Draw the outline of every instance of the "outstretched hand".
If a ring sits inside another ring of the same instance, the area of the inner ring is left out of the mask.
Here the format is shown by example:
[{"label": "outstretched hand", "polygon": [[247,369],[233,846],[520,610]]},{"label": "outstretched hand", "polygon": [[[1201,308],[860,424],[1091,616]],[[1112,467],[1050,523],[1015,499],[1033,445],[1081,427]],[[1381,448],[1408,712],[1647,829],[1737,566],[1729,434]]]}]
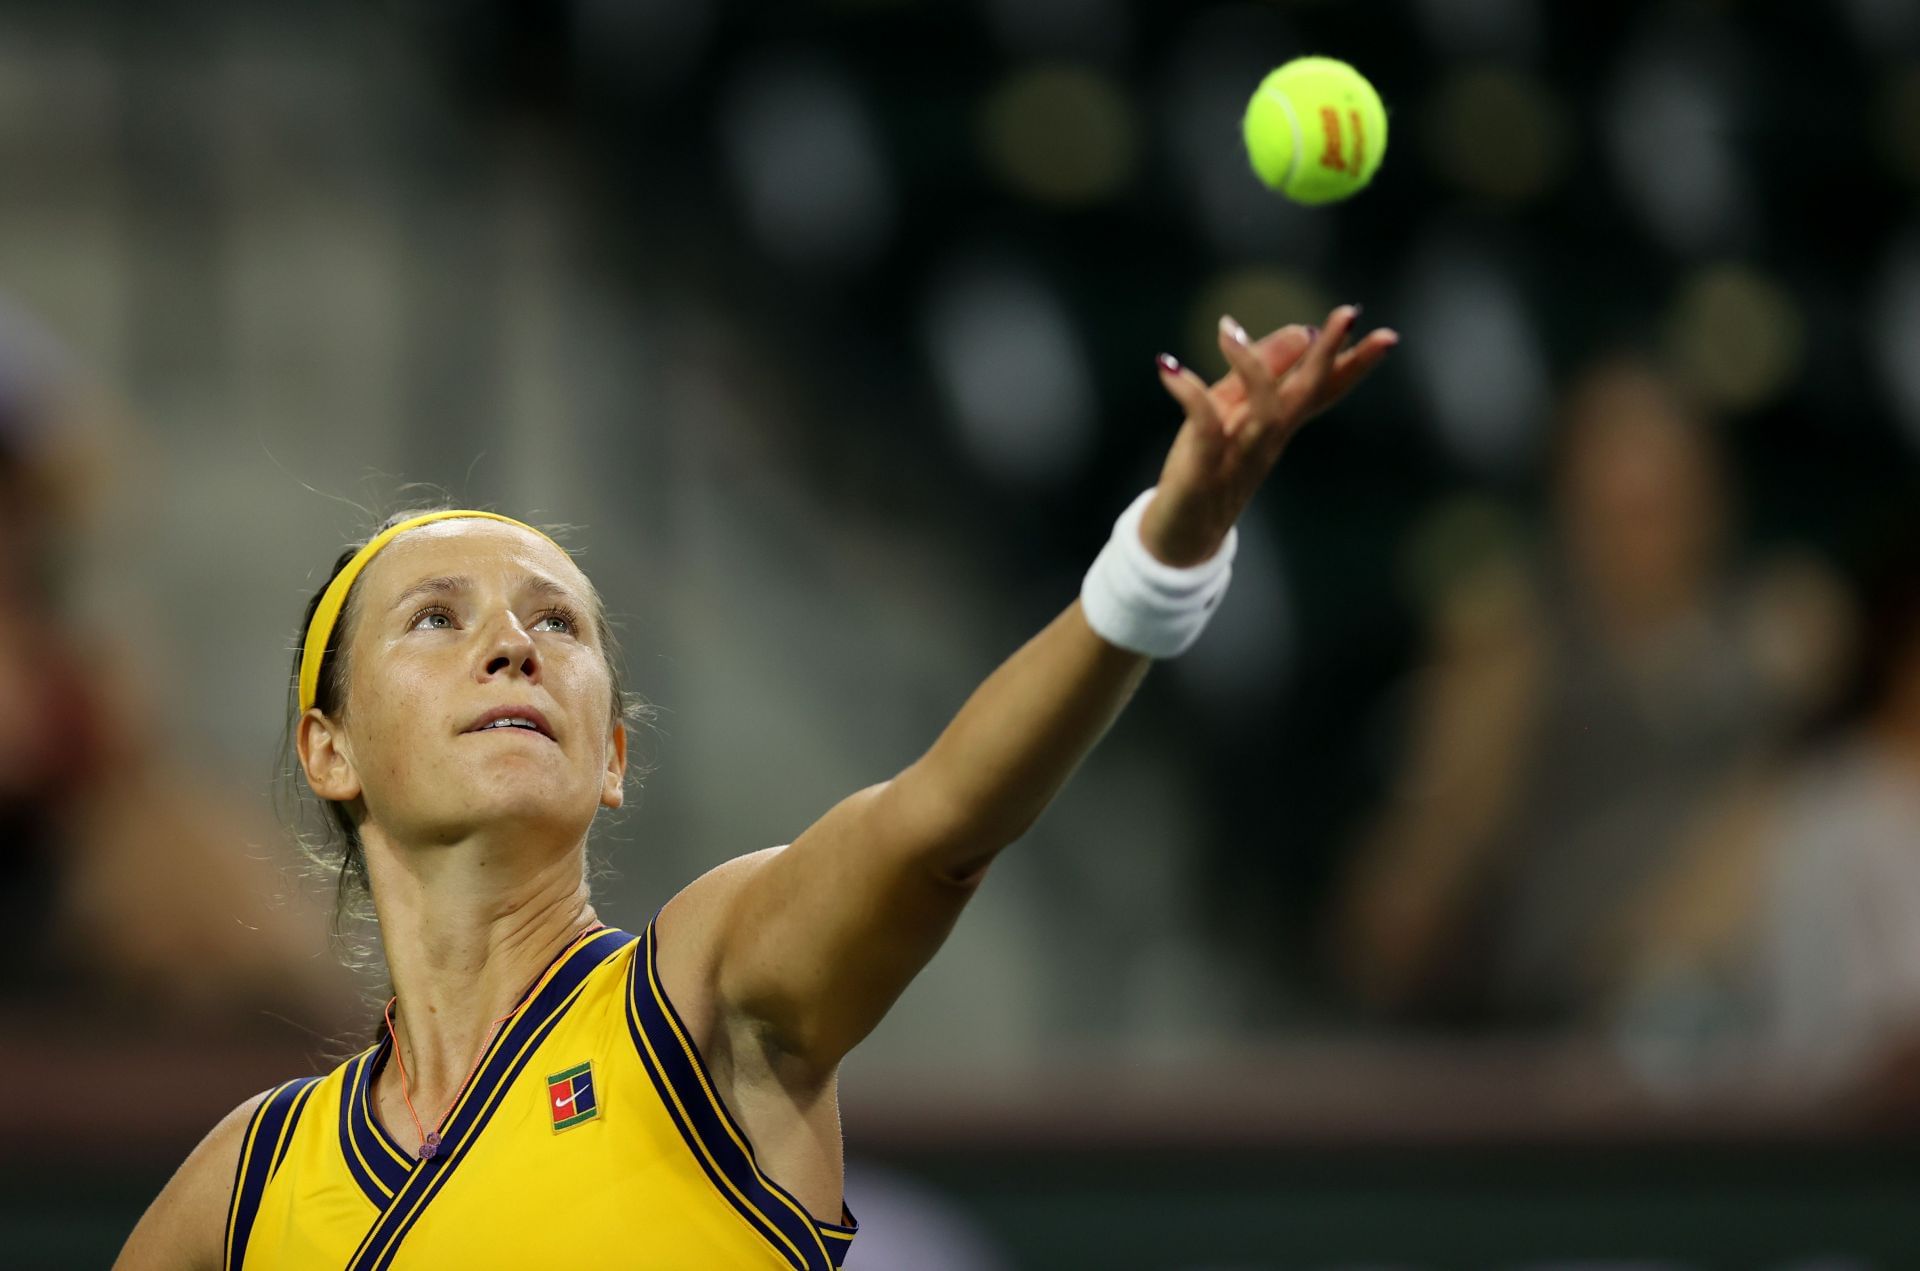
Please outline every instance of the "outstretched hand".
[{"label": "outstretched hand", "polygon": [[1254,344],[1234,319],[1222,317],[1218,340],[1232,370],[1212,386],[1165,354],[1158,360],[1162,383],[1187,413],[1141,521],[1141,540],[1153,556],[1173,566],[1193,565],[1214,555],[1295,432],[1309,419],[1337,402],[1382,361],[1400,337],[1390,329],[1375,330],[1348,349],[1360,312],[1355,305],[1334,309],[1323,329],[1295,325],[1283,326]]}]

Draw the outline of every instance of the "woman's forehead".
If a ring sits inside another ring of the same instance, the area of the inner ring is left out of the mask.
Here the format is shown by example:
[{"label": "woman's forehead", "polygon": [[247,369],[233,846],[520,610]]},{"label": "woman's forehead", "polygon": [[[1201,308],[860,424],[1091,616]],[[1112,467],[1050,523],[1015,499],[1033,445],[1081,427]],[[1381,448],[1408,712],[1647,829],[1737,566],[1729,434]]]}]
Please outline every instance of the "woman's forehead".
[{"label": "woman's forehead", "polygon": [[450,519],[416,527],[393,540],[367,565],[359,584],[369,599],[394,596],[426,577],[470,578],[478,582],[501,576],[530,575],[551,580],[585,598],[591,594],[591,585],[568,555],[545,537],[515,525],[483,519]]}]

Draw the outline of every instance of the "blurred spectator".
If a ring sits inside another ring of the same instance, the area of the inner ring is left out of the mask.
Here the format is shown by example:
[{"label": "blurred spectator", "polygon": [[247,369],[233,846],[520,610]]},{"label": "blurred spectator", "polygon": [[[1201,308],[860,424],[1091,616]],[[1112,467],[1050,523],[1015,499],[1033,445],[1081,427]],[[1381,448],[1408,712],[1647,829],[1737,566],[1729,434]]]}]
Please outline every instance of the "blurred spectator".
[{"label": "blurred spectator", "polygon": [[324,905],[304,898],[279,866],[284,830],[193,768],[189,740],[180,736],[140,667],[165,668],[166,658],[150,648],[151,632],[106,631],[79,620],[70,601],[89,562],[77,546],[110,474],[107,418],[42,329],[0,302],[0,913],[7,947],[0,995],[72,1006],[78,998],[178,1019],[180,1010],[234,1016],[262,1007],[296,1011],[324,1028],[353,1008],[352,984],[327,954]]},{"label": "blurred spectator", "polygon": [[1337,955],[1354,988],[1373,1009],[1447,1022],[1560,1025],[1591,1018],[1625,971],[1624,921],[1667,867],[1688,824],[1721,785],[1771,746],[1821,693],[1838,645],[1839,590],[1809,565],[1740,570],[1728,564],[1730,497],[1716,441],[1672,385],[1650,366],[1619,358],[1595,365],[1577,380],[1565,403],[1554,476],[1553,542],[1544,560],[1504,552],[1445,589],[1432,616],[1432,655],[1417,681],[1407,753],[1388,805],[1366,836],[1336,928]]},{"label": "blurred spectator", "polygon": [[66,639],[50,639],[48,570],[60,523],[71,513],[77,492],[60,478],[72,472],[70,437],[48,427],[53,409],[43,378],[42,357],[21,347],[21,320],[0,307],[0,918],[10,946],[0,987],[16,992],[46,979],[46,929],[52,915],[58,868],[54,845],[56,813],[98,768],[97,720],[85,673]]},{"label": "blurred spectator", "polygon": [[1625,1039],[1648,1075],[1671,1082],[1756,1076],[1770,1094],[1801,1099],[1846,1093],[1916,1107],[1915,1058],[1920,1055],[1920,550],[1915,550],[1869,588],[1863,657],[1837,718],[1789,763],[1740,789],[1695,839],[1669,884],[1651,899],[1638,923],[1639,972],[1622,1006]]}]

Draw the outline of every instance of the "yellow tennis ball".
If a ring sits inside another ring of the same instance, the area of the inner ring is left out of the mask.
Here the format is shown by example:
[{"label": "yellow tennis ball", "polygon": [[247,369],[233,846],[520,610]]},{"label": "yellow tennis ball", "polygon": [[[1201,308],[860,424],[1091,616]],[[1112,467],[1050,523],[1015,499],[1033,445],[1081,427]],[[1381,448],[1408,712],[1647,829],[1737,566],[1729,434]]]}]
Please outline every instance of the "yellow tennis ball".
[{"label": "yellow tennis ball", "polygon": [[1374,87],[1349,64],[1332,58],[1314,56],[1295,59],[1267,74],[1251,98],[1242,124],[1252,168],[1265,184],[1299,204],[1320,205],[1349,197],[1368,184],[1379,167],[1387,145],[1387,113]]}]

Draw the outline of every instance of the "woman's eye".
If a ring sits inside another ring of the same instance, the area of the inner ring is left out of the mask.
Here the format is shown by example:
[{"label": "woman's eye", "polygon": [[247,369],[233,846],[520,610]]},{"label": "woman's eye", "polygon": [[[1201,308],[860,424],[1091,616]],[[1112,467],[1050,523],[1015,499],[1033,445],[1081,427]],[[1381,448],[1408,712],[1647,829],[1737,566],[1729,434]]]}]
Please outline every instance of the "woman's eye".
[{"label": "woman's eye", "polygon": [[432,620],[440,620],[430,629],[444,629],[452,625],[452,616],[444,610],[436,609],[431,609],[420,612],[413,621],[413,628],[418,629],[422,623],[426,623]]},{"label": "woman's eye", "polygon": [[575,622],[571,615],[560,611],[552,611],[542,617],[539,622],[555,621],[562,624],[561,630],[570,634],[576,630]]}]

